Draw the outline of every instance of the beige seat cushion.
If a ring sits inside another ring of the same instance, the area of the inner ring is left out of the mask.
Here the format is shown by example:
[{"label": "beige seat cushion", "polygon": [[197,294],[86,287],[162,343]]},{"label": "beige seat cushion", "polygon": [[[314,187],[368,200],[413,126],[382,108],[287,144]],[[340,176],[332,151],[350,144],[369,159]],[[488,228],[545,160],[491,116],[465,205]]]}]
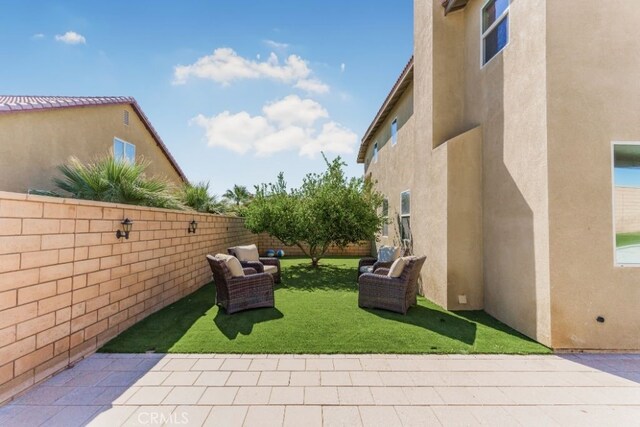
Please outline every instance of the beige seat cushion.
[{"label": "beige seat cushion", "polygon": [[259,254],[257,246],[254,244],[251,245],[237,246],[234,249],[238,260],[243,261],[259,261]]},{"label": "beige seat cushion", "polygon": [[241,265],[239,260],[235,257],[230,255],[224,254],[215,254],[215,258],[225,263],[230,272],[233,277],[243,277],[245,276],[242,265]]},{"label": "beige seat cushion", "polygon": [[277,273],[278,269],[277,270],[277,266],[271,265],[264,265],[264,272],[272,274],[272,275]]},{"label": "beige seat cushion", "polygon": [[400,277],[404,269],[407,259],[407,257],[402,257],[397,259],[396,259],[392,265],[391,266],[388,275],[388,277],[396,278]]}]

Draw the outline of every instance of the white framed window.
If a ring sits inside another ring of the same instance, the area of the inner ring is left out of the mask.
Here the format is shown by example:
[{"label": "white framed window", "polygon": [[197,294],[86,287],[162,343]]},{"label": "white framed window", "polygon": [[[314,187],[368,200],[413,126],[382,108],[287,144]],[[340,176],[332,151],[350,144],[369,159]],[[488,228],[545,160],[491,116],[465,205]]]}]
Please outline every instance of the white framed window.
[{"label": "white framed window", "polygon": [[509,10],[510,0],[489,0],[481,10],[481,20],[482,66],[486,64],[507,46],[509,39]]},{"label": "white framed window", "polygon": [[391,137],[392,145],[395,145],[397,142],[397,137],[398,127],[397,118],[395,118],[391,124]]},{"label": "white framed window", "polygon": [[125,141],[118,138],[114,138],[113,146],[114,158],[121,160],[126,160],[131,162],[135,162],[135,155],[136,149],[134,144]]},{"label": "white framed window", "polygon": [[378,144],[379,143],[375,142],[373,150],[373,159],[376,164],[378,160]]},{"label": "white framed window", "polygon": [[614,141],[612,145],[612,184],[614,265],[620,267],[640,267],[640,142],[632,141]]},{"label": "white framed window", "polygon": [[401,193],[401,201],[400,224],[400,229],[401,237],[403,241],[407,241],[411,240],[411,236],[410,219],[411,214],[410,191],[408,190]]},{"label": "white framed window", "polygon": [[382,207],[382,216],[384,217],[385,221],[382,228],[382,236],[387,238],[388,234],[388,212],[389,208],[388,199],[384,197]]}]

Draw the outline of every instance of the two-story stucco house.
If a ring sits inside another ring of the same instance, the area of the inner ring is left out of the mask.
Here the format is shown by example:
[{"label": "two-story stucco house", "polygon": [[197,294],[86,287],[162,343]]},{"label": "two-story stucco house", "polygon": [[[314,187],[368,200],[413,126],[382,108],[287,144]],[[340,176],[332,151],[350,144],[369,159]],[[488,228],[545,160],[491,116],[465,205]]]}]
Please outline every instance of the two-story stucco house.
[{"label": "two-story stucco house", "polygon": [[180,184],[188,180],[134,98],[123,97],[0,96],[0,191],[27,192],[31,189],[55,190],[52,178],[60,175],[57,167],[66,162],[70,156],[75,156],[83,162],[87,162],[112,150],[116,156],[132,160],[141,156],[151,163],[146,173],[165,177],[176,184]]},{"label": "two-story stucco house", "polygon": [[482,309],[528,336],[557,349],[640,350],[640,164],[640,3],[632,1],[458,0],[414,0],[414,57],[409,62],[362,139],[358,159],[388,201],[383,208],[392,221],[382,232],[378,244],[410,242],[413,253],[428,256],[420,281],[423,294],[450,310]]}]

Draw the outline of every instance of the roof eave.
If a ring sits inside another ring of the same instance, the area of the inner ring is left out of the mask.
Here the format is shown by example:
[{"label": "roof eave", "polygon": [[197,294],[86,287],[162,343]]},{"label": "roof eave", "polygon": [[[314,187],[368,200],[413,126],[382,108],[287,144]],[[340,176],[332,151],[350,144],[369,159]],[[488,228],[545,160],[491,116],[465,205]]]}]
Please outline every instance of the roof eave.
[{"label": "roof eave", "polygon": [[357,163],[364,163],[366,152],[369,144],[375,134],[405,91],[413,80],[413,74],[414,58],[412,56],[394,85],[382,104],[374,119],[363,136],[357,158]]},{"label": "roof eave", "polygon": [[445,0],[441,3],[445,10],[445,16],[451,13],[461,9],[465,8],[469,0]]}]

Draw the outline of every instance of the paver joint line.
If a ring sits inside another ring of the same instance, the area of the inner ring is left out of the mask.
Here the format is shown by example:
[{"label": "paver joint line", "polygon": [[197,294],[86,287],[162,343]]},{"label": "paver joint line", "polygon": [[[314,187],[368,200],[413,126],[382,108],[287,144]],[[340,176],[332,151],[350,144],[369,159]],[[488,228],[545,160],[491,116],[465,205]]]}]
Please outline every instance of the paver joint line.
[{"label": "paver joint line", "polygon": [[602,423],[614,425],[636,425],[640,417],[640,358],[636,355],[577,355],[523,356],[475,355],[471,356],[319,355],[210,355],[139,355],[97,354],[88,357],[71,369],[65,370],[0,408],[0,425],[44,425],[64,422],[68,425],[81,425],[94,422],[98,425],[137,425],[136,418],[144,410],[166,415],[189,413],[195,426],[225,419],[238,424],[268,421],[280,425],[321,425],[339,421],[354,424],[414,425],[417,420],[435,425],[496,423],[503,425],[532,424]]}]

